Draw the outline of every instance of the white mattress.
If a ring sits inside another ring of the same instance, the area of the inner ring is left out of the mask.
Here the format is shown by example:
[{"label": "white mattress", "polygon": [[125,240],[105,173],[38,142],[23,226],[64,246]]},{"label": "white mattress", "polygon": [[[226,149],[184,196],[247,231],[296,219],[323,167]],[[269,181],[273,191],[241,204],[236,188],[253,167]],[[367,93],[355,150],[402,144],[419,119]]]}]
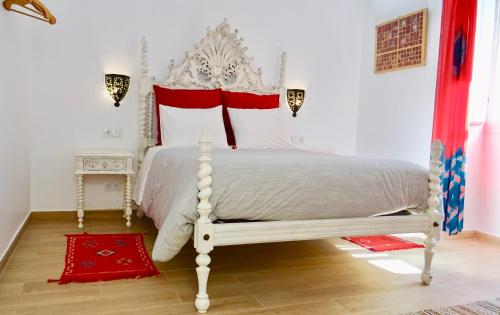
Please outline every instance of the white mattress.
[{"label": "white mattress", "polygon": [[[262,150],[239,149],[235,150],[214,150],[212,154],[213,180],[211,201],[213,208],[212,219],[279,220],[322,219],[371,216],[395,212],[405,209],[425,209],[428,192],[428,178],[426,169],[412,163],[394,160],[379,160],[348,156],[340,156],[297,150],[280,150],[276,149]],[[198,148],[171,148],[157,147],[149,150],[137,179],[133,197],[137,204],[141,205],[145,213],[154,220],[159,232],[153,251],[153,259],[163,261],[171,259],[190,238],[197,215],[196,211],[197,195]]]}]

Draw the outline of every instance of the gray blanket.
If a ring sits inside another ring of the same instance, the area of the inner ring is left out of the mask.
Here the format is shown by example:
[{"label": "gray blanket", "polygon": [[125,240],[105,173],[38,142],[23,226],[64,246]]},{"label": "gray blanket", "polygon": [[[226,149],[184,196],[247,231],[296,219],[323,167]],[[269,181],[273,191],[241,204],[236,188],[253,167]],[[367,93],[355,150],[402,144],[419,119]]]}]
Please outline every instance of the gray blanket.
[{"label": "gray blanket", "polygon": [[[347,156],[340,156],[297,150],[261,150],[239,149],[235,150],[214,150],[212,154],[213,180],[211,201],[213,208],[213,219],[278,220],[289,220],[364,217],[396,212],[403,209],[425,209],[428,192],[427,170],[412,163],[394,160],[381,160]],[[146,214],[154,220],[159,232],[153,251],[153,259],[163,261],[171,259],[189,239],[196,219],[198,148],[170,148],[156,151],[151,167],[145,181],[144,194],[140,202]]]}]

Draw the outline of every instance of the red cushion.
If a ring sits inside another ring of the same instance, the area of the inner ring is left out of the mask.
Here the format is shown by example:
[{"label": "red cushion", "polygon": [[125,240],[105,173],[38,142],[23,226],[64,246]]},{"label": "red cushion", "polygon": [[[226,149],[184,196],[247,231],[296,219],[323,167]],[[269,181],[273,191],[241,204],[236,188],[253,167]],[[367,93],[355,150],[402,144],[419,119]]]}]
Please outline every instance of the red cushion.
[{"label": "red cushion", "polygon": [[221,89],[205,90],[174,89],[154,85],[153,88],[155,93],[156,103],[158,104],[181,108],[211,108],[222,105],[222,98]]},{"label": "red cushion", "polygon": [[279,94],[274,94],[262,95],[250,93],[242,92],[238,92],[222,91],[222,97],[224,106],[231,108],[250,109],[270,109],[279,107]]},{"label": "red cushion", "polygon": [[[153,87],[155,95],[158,135],[157,134],[158,143],[161,144],[161,129],[159,110],[161,105],[182,108],[211,108],[222,105],[222,93],[221,89],[205,90],[176,89],[172,89],[155,85]],[[235,144],[233,131],[232,130],[229,119],[229,115],[227,109],[223,108],[223,114],[224,126],[226,131],[227,141],[230,146]]]}]

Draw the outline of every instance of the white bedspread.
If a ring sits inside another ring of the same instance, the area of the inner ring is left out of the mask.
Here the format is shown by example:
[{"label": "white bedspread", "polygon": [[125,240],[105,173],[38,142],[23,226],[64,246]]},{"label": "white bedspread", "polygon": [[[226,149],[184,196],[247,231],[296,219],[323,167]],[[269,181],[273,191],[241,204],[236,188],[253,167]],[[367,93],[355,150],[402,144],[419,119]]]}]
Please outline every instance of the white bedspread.
[{"label": "white bedspread", "polygon": [[[340,156],[297,150],[261,150],[239,149],[235,150],[214,150],[212,154],[213,180],[211,201],[213,208],[213,219],[281,220],[318,219],[374,216],[406,209],[425,209],[428,192],[428,177],[425,169],[412,163],[394,160],[379,160],[348,156]],[[198,148],[165,148],[157,147],[148,152],[136,182],[134,200],[141,205],[146,215],[152,218],[159,231],[153,250],[153,259],[163,261],[173,258],[191,236],[196,215],[197,192]]]}]

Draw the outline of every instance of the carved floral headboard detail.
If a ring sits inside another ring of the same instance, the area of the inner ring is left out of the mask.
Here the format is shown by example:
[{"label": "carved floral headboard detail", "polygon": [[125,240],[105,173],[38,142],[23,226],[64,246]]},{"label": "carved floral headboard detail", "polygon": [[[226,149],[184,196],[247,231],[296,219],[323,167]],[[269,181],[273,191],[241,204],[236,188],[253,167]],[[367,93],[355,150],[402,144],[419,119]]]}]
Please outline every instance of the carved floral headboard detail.
[{"label": "carved floral headboard detail", "polygon": [[147,42],[144,36],[142,40],[141,63],[140,99],[139,146],[139,164],[143,160],[146,149],[156,144],[152,136],[153,124],[153,106],[152,85],[156,84],[172,88],[193,89],[205,89],[220,88],[224,90],[250,92],[262,94],[277,93],[283,94],[286,62],[286,53],[282,52],[279,79],[276,86],[269,88],[265,87],[262,82],[262,71],[259,67],[256,71],[251,64],[253,59],[246,55],[247,47],[242,46],[243,38],[239,37],[238,30],[232,31],[226,19],[215,28],[215,31],[208,28],[206,36],[196,43],[191,51],[187,51],[183,61],[177,65],[172,59],[169,67],[170,73],[165,80],[157,80],[148,76],[147,53]]}]

